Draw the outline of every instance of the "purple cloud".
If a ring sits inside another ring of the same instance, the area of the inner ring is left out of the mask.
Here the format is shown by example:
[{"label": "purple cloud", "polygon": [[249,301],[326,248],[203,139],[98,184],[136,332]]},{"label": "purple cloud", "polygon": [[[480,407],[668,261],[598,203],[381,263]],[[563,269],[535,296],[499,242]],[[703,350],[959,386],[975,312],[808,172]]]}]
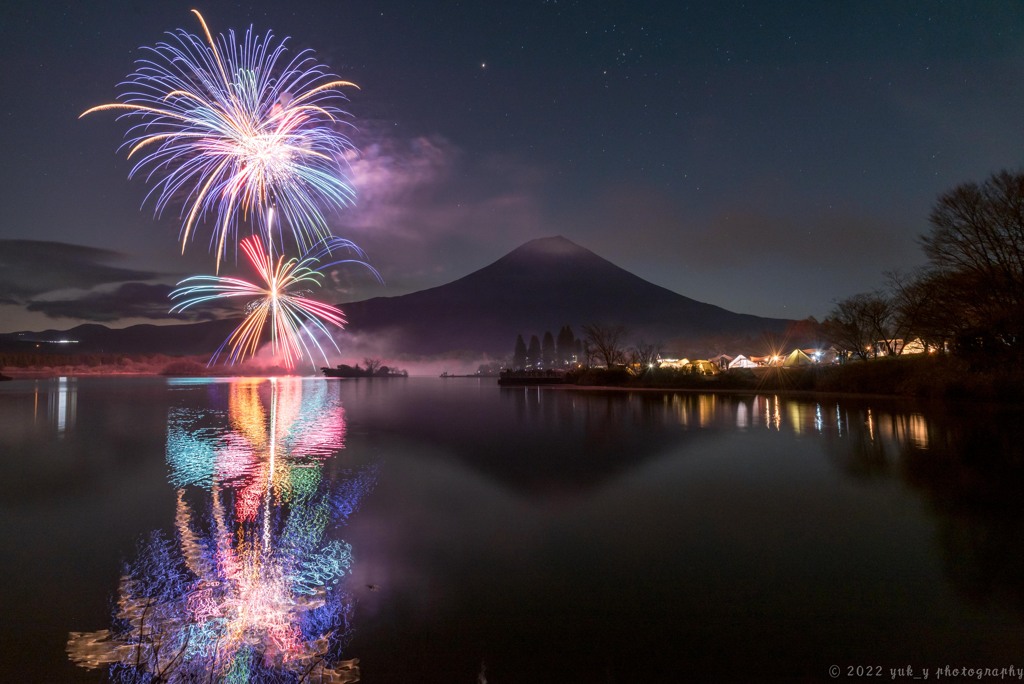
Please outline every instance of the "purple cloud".
[{"label": "purple cloud", "polygon": [[331,278],[337,292],[361,299],[370,294],[395,294],[444,283],[467,272],[467,256],[492,251],[495,245],[507,245],[509,249],[532,238],[550,233],[538,198],[544,172],[508,156],[471,157],[442,136],[423,136],[410,139],[382,138],[364,148],[358,158],[351,160],[351,176],[358,193],[357,206],[341,213],[336,233],[352,240],[366,251],[372,264],[382,272],[388,287],[380,289],[356,272],[332,272]]}]

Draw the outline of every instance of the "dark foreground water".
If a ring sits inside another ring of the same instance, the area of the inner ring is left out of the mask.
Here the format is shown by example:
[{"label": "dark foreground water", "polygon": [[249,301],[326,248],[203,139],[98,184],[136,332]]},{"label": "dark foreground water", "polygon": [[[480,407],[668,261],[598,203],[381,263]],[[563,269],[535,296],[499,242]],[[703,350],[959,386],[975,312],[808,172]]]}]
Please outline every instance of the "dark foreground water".
[{"label": "dark foreground water", "polygon": [[1014,679],[1024,665],[1024,437],[1020,412],[982,407],[920,409],[900,402],[545,389],[499,389],[492,380],[194,380],[74,378],[0,383],[0,650],[1,681],[148,681],[242,681],[487,682],[660,682],[775,679],[830,680],[830,667],[838,667],[839,678],[906,679],[945,667]]}]

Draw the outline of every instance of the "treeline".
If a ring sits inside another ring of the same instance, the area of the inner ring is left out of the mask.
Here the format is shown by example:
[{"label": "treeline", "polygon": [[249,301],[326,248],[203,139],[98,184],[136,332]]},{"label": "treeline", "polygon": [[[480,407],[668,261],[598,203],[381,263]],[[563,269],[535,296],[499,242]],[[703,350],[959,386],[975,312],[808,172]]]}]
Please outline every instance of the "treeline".
[{"label": "treeline", "polygon": [[564,368],[579,362],[585,355],[584,341],[576,337],[569,325],[564,325],[559,331],[556,338],[549,330],[544,332],[542,338],[531,334],[529,345],[525,342],[522,334],[517,335],[514,346],[511,367],[516,370],[535,368]]},{"label": "treeline", "polygon": [[527,347],[521,334],[517,336],[511,364],[511,370],[557,370],[561,369],[602,367],[608,369],[631,366],[642,375],[655,365],[661,350],[660,344],[650,344],[641,339],[631,345],[627,345],[627,330],[625,326],[590,323],[582,326],[583,337],[577,338],[569,325],[562,326],[557,338],[545,331],[542,342],[535,334]]},{"label": "treeline", "polygon": [[335,368],[345,377],[408,377],[408,373],[405,369],[392,368],[383,364],[382,359],[368,357],[363,360],[364,367],[357,363],[354,367],[347,364],[340,364]]},{"label": "treeline", "polygon": [[886,273],[886,286],[871,292],[860,293],[837,302],[822,326],[823,334],[833,345],[861,358],[899,355],[907,350],[943,350],[968,361],[972,370],[1007,366],[1024,368],[1024,178],[1024,174],[1002,171],[980,184],[968,182],[940,195],[929,217],[930,230],[918,238],[928,262],[913,273]]},{"label": "treeline", "polygon": [[9,351],[0,353],[0,367],[24,368],[43,367],[76,366],[95,367],[106,366],[151,365],[156,365],[172,361],[174,357],[163,355],[136,355],[97,353],[81,353],[77,354]]}]

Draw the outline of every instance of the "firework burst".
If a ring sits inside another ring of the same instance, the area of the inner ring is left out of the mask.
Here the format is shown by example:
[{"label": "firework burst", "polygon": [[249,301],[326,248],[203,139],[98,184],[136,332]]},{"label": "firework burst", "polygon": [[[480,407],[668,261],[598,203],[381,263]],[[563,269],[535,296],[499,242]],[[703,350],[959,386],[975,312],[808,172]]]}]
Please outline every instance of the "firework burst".
[{"label": "firework burst", "polygon": [[[273,353],[290,370],[304,357],[312,358],[314,348],[326,361],[326,355],[317,337],[324,337],[337,349],[327,325],[342,328],[346,322],[340,309],[309,298],[312,288],[320,286],[323,276],[318,268],[322,255],[336,252],[343,247],[354,250],[359,257],[363,255],[352,243],[336,238],[326,242],[319,252],[301,259],[276,257],[264,245],[259,236],[250,236],[240,241],[239,245],[258,275],[262,285],[237,278],[214,276],[194,276],[181,281],[170,296],[172,300],[181,300],[171,308],[171,313],[179,312],[205,302],[234,298],[248,298],[245,318],[213,355],[209,363],[215,363],[221,355],[227,353],[231,364],[255,355],[268,326]],[[327,264],[351,262],[367,265],[358,259],[348,259]]]},{"label": "firework burst", "polygon": [[90,108],[80,116],[113,109],[130,122],[125,141],[129,159],[142,154],[128,176],[142,174],[154,184],[146,199],[153,198],[157,216],[174,200],[184,198],[180,215],[182,251],[194,235],[196,226],[211,218],[215,221],[209,248],[216,253],[217,268],[243,223],[273,246],[271,212],[275,206],[283,216],[278,232],[286,225],[303,253],[331,235],[320,207],[341,208],[351,203],[355,196],[342,171],[346,155],[354,149],[340,129],[348,115],[339,105],[346,100],[340,89],[355,84],[336,78],[305,49],[289,59],[284,40],[279,41],[269,32],[261,38],[251,27],[240,41],[233,30],[214,39],[198,11],[193,10],[202,27],[203,38],[180,29],[168,34],[171,39],[143,49],[146,55],[122,84],[118,102]]}]

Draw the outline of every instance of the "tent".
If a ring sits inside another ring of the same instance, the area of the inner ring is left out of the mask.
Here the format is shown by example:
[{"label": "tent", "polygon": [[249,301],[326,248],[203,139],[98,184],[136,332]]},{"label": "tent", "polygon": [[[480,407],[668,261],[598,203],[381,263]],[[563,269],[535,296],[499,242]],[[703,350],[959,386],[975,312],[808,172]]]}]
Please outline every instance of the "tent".
[{"label": "tent", "polygon": [[726,369],[729,367],[729,363],[733,360],[733,357],[729,355],[723,353],[713,357],[708,360],[717,366],[721,369]]},{"label": "tent", "polygon": [[786,356],[782,363],[782,367],[798,367],[802,366],[813,365],[814,361],[803,351],[799,349],[795,349]]},{"label": "tent", "polygon": [[741,368],[752,368],[757,367],[757,364],[752,361],[744,355],[740,354],[731,361],[728,365],[728,369]]},{"label": "tent", "polygon": [[715,374],[720,371],[717,366],[708,360],[701,359],[688,362],[683,368],[685,372],[690,374],[711,375]]},{"label": "tent", "polygon": [[683,368],[690,363],[689,359],[673,354],[659,354],[658,356],[657,363],[659,368],[678,369]]}]

